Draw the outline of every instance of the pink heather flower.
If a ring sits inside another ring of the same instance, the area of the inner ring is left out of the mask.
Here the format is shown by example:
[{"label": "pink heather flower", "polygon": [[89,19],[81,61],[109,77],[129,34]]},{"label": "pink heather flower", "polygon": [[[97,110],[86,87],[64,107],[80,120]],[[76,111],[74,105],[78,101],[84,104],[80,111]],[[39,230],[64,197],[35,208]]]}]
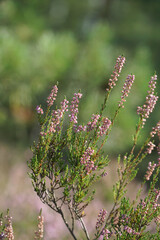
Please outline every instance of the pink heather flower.
[{"label": "pink heather flower", "polygon": [[141,203],[142,208],[143,210],[146,206],[146,202],[143,200]]},{"label": "pink heather flower", "polygon": [[148,149],[147,147],[146,153],[151,154],[153,150],[156,145],[154,144],[150,141],[148,144]]},{"label": "pink heather flower", "polygon": [[140,233],[135,231],[135,230],[130,227],[126,225],[125,227],[124,225],[124,231],[125,231],[130,234],[136,235],[140,235]]},{"label": "pink heather flower", "polygon": [[48,134],[45,132],[41,131],[40,134],[42,136],[46,136]]},{"label": "pink heather flower", "polygon": [[7,222],[6,226],[4,230],[5,232],[5,237],[9,239],[10,240],[14,240],[14,236],[12,224],[12,217],[8,216],[6,216]]},{"label": "pink heather flower", "polygon": [[59,127],[60,129],[59,125],[61,121],[62,117],[63,119],[64,112],[67,112],[68,110],[68,103],[69,103],[65,98],[61,103],[61,108],[56,110],[53,110],[52,115],[52,120],[50,126],[50,131],[49,129],[50,134],[52,132],[56,132],[56,130],[60,130]]},{"label": "pink heather flower", "polygon": [[151,132],[150,135],[152,137],[154,137],[156,133],[157,133],[157,134],[159,137],[160,139],[160,121],[159,121],[156,126],[157,127],[153,127]]},{"label": "pink heather flower", "polygon": [[87,131],[90,131],[96,128],[98,120],[99,120],[100,116],[99,114],[95,115],[94,113],[91,118],[91,122],[90,120],[87,124]]},{"label": "pink heather flower", "polygon": [[81,158],[81,164],[85,166],[86,173],[87,175],[92,171],[96,170],[97,168],[98,167],[94,165],[94,161],[91,160],[91,156],[94,154],[94,150],[92,149],[90,148],[92,147],[88,147],[84,153],[83,154]]},{"label": "pink heather flower", "polygon": [[123,105],[126,100],[125,101],[126,96],[127,98],[133,83],[135,79],[135,76],[133,75],[128,75],[124,84],[122,92],[121,101],[119,103],[119,107],[125,108],[124,107],[124,105]]},{"label": "pink heather flower", "polygon": [[44,113],[43,109],[39,106],[37,106],[36,109],[37,113],[42,115]]},{"label": "pink heather flower", "polygon": [[76,124],[77,122],[78,107],[79,100],[82,96],[82,94],[80,93],[75,93],[73,98],[71,102],[70,110],[71,114],[69,115],[70,119],[70,122],[72,122]]},{"label": "pink heather flower", "polygon": [[128,226],[124,226],[124,231],[125,231],[130,234],[134,233],[133,232],[133,229]]},{"label": "pink heather flower", "polygon": [[147,95],[145,104],[141,107],[138,107],[137,110],[137,114],[141,116],[142,118],[143,126],[141,127],[143,127],[145,123],[147,118],[149,118],[150,113],[152,112],[158,99],[158,96],[154,95],[154,91],[156,87],[156,85],[157,75],[153,75],[155,76],[152,76],[150,81],[149,84],[149,88],[148,95]]},{"label": "pink heather flower", "polygon": [[101,227],[104,222],[106,218],[107,211],[103,209],[100,209],[100,212],[99,212],[96,224],[96,229],[99,229]]},{"label": "pink heather flower", "polygon": [[148,169],[145,175],[145,179],[148,180],[150,180],[150,178],[156,166],[156,164],[151,165],[153,164],[150,162],[149,161],[148,168]]},{"label": "pink heather flower", "polygon": [[53,87],[50,94],[47,99],[48,106],[52,106],[54,102],[56,99],[57,94],[58,90],[58,88],[56,84],[54,87],[53,85]]},{"label": "pink heather flower", "polygon": [[105,133],[106,135],[106,133],[109,128],[111,124],[111,121],[107,118],[103,118],[102,121],[102,125],[100,126],[99,127],[98,135],[101,136],[103,136]]},{"label": "pink heather flower", "polygon": [[75,132],[79,132],[86,131],[86,128],[88,127],[80,125],[78,126],[74,125],[74,130]]},{"label": "pink heather flower", "polygon": [[129,216],[128,216],[125,214],[123,214],[122,217],[122,222],[125,222],[127,225],[129,221]]},{"label": "pink heather flower", "polygon": [[107,229],[103,229],[102,231],[102,235],[107,239],[109,239],[109,236],[111,232]]},{"label": "pink heather flower", "polygon": [[119,75],[121,72],[123,66],[125,62],[125,57],[119,56],[116,61],[116,64],[114,68],[113,74],[112,74],[110,79],[109,80],[109,84],[108,82],[109,88],[110,89],[106,89],[106,91],[110,90],[112,88],[116,85],[116,83],[118,80]]}]

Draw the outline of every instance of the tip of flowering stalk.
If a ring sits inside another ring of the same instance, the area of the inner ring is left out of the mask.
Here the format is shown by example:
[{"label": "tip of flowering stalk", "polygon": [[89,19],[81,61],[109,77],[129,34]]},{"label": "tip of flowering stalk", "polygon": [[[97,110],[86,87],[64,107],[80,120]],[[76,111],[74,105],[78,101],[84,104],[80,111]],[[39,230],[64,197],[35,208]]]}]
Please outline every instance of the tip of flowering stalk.
[{"label": "tip of flowering stalk", "polygon": [[101,177],[104,177],[108,175],[108,172],[103,172],[101,175]]},{"label": "tip of flowering stalk", "polygon": [[42,209],[41,207],[39,214],[40,217],[42,214]]}]

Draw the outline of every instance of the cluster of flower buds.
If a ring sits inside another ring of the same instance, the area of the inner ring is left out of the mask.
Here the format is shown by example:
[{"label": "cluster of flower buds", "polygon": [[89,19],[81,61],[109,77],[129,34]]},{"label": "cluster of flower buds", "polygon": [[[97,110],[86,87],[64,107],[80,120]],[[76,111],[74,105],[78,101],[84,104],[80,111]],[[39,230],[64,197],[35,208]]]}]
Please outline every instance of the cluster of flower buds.
[{"label": "cluster of flower buds", "polygon": [[74,125],[74,128],[73,128],[75,132],[82,132],[86,131],[86,126],[84,125],[85,126],[80,125],[78,126]]},{"label": "cluster of flower buds", "polygon": [[81,158],[81,164],[85,166],[86,173],[87,175],[92,171],[96,170],[97,169],[97,165],[96,167],[93,160],[91,160],[91,156],[94,154],[94,150],[92,149],[90,148],[92,147],[88,147],[84,153],[83,154]]},{"label": "cluster of flower buds", "polygon": [[111,121],[106,117],[102,119],[102,124],[103,125],[99,126],[98,136],[103,136],[105,133],[106,135],[106,133],[109,128],[111,124]]},{"label": "cluster of flower buds", "polygon": [[35,237],[34,238],[35,240],[38,239],[38,240],[43,239],[43,232],[44,218],[43,216],[38,216],[38,229],[39,230],[35,231]]},{"label": "cluster of flower buds", "polygon": [[142,199],[141,205],[142,209],[145,209],[146,207],[146,202],[143,200]]},{"label": "cluster of flower buds", "polygon": [[148,95],[147,95],[145,104],[141,107],[139,106],[137,109],[137,114],[141,116],[143,125],[142,127],[143,127],[145,123],[147,118],[149,118],[150,112],[151,114],[153,110],[158,99],[158,95],[157,97],[154,93],[156,86],[157,75],[153,75],[155,76],[152,76],[150,81],[149,84],[149,88]]},{"label": "cluster of flower buds", "polygon": [[156,164],[151,165],[153,164],[150,162],[149,161],[148,168],[148,169],[145,175],[145,179],[148,180],[150,180],[150,178],[156,166]]},{"label": "cluster of flower buds", "polygon": [[150,134],[151,137],[153,137],[157,134],[160,139],[160,121],[159,121],[156,126],[152,128],[152,130]]},{"label": "cluster of flower buds", "polygon": [[156,189],[155,190],[156,195],[155,198],[155,202],[159,202],[158,201],[160,197],[160,190]]},{"label": "cluster of flower buds", "polygon": [[107,212],[105,209],[100,209],[100,212],[99,212],[96,224],[96,229],[99,229],[102,225],[104,222],[106,218]]},{"label": "cluster of flower buds", "polygon": [[52,106],[55,100],[56,100],[58,89],[57,85],[54,85],[52,89],[50,94],[47,99],[48,106]]},{"label": "cluster of flower buds", "polygon": [[119,75],[121,72],[123,66],[125,62],[125,57],[119,56],[116,61],[116,64],[114,68],[113,74],[112,74],[110,79],[109,80],[109,84],[108,82],[109,88],[105,90],[107,91],[110,90],[112,88],[116,85],[116,83],[118,80]]},{"label": "cluster of flower buds", "polygon": [[148,144],[148,147],[146,151],[147,154],[151,154],[153,150],[156,145],[154,144],[150,141]]},{"label": "cluster of flower buds", "polygon": [[105,236],[105,239],[109,239],[111,235],[111,233],[107,228],[102,230],[102,235],[104,239]]},{"label": "cluster of flower buds", "polygon": [[88,132],[96,128],[98,120],[99,120],[100,116],[99,114],[93,114],[91,118],[91,122],[90,120],[87,124],[87,130]]},{"label": "cluster of flower buds", "polygon": [[152,128],[152,130],[150,134],[151,137],[153,137],[157,134],[159,141],[159,143],[157,147],[158,159],[158,166],[160,166],[160,121],[159,121],[156,126]]},{"label": "cluster of flower buds", "polygon": [[133,75],[128,75],[125,81],[122,92],[121,101],[119,103],[119,107],[125,108],[124,107],[124,105],[123,105],[126,100],[125,98],[129,96],[128,95],[132,86],[133,83],[135,79],[135,76]]},{"label": "cluster of flower buds", "polygon": [[108,175],[108,172],[106,171],[102,173],[101,176],[102,177],[104,177]]},{"label": "cluster of flower buds", "polygon": [[52,120],[50,126],[50,131],[49,129],[50,134],[52,132],[56,132],[56,130],[61,130],[59,129],[60,127],[59,125],[63,116],[65,111],[67,112],[68,110],[68,103],[69,103],[65,98],[61,103],[61,108],[56,110],[53,110],[52,115]]},{"label": "cluster of flower buds", "polygon": [[70,119],[70,122],[72,122],[76,124],[77,122],[78,107],[79,100],[82,96],[82,94],[80,93],[74,93],[74,96],[71,102],[70,109],[71,114],[69,115]]},{"label": "cluster of flower buds", "polygon": [[127,225],[129,221],[129,216],[128,216],[125,214],[123,214],[121,220],[121,221],[126,223]]},{"label": "cluster of flower buds", "polygon": [[137,232],[130,227],[128,226],[124,226],[124,231],[125,231],[130,234],[137,235],[141,235],[139,234],[141,233]]},{"label": "cluster of flower buds", "polygon": [[6,217],[7,223],[5,229],[4,228],[5,233],[5,237],[9,239],[10,240],[14,240],[14,236],[12,224],[12,217],[11,217],[7,215]]},{"label": "cluster of flower buds", "polygon": [[63,113],[68,111],[68,107],[69,101],[65,99],[61,102],[61,111],[63,116]]}]

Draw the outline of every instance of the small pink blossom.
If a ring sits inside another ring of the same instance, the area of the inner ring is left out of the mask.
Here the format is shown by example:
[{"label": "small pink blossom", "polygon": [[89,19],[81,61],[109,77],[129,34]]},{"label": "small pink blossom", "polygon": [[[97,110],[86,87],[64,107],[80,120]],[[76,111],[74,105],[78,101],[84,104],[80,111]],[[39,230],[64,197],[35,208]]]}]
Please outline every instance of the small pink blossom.
[{"label": "small pink blossom", "polygon": [[37,113],[43,115],[41,114],[45,114],[44,113],[43,109],[39,106],[37,106],[36,109]]},{"label": "small pink blossom", "polygon": [[133,232],[133,229],[128,226],[124,226],[124,231],[125,231],[130,234],[134,233]]},{"label": "small pink blossom", "polygon": [[107,239],[109,239],[109,237],[111,234],[111,233],[107,228],[102,230],[102,235]]}]

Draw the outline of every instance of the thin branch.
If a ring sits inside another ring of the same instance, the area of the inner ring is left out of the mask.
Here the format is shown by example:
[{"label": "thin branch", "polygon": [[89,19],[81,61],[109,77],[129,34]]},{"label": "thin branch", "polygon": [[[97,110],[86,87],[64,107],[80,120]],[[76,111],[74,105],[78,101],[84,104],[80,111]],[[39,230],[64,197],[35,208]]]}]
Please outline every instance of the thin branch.
[{"label": "thin branch", "polygon": [[90,240],[89,234],[86,227],[84,222],[82,218],[79,218],[79,220],[81,224],[83,230],[87,238],[87,240]]},{"label": "thin branch", "polygon": [[68,208],[70,212],[72,221],[72,231],[74,231],[74,218],[72,210],[69,204],[68,203]]}]

